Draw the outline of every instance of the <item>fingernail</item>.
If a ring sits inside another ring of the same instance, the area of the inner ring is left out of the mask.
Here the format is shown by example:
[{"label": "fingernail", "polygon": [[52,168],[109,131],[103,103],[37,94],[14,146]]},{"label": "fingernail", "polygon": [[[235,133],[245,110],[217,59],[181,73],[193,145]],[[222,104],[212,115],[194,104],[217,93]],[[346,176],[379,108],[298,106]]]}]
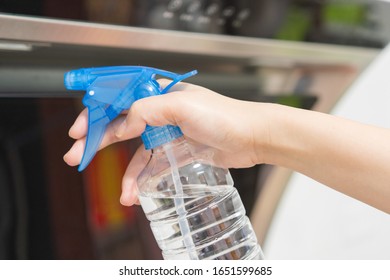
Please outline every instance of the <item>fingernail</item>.
[{"label": "fingernail", "polygon": [[122,137],[126,129],[127,123],[126,125],[126,121],[123,121],[115,132],[116,137],[118,137],[118,138]]}]

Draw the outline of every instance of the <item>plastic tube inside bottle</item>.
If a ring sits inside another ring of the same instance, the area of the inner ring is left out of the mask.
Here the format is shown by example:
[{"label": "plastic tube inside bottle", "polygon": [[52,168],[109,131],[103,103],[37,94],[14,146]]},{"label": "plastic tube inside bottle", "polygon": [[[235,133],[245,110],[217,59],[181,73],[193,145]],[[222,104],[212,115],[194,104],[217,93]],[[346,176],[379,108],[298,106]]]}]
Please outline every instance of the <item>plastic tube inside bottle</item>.
[{"label": "plastic tube inside bottle", "polygon": [[178,221],[181,233],[182,233],[183,241],[188,253],[191,260],[198,260],[198,256],[197,256],[190,229],[187,218],[187,212],[185,207],[183,187],[181,182],[176,160],[173,153],[171,143],[164,144],[164,149],[171,167],[171,172],[173,181],[175,188],[176,194],[174,198],[174,201],[176,212],[178,215]]}]

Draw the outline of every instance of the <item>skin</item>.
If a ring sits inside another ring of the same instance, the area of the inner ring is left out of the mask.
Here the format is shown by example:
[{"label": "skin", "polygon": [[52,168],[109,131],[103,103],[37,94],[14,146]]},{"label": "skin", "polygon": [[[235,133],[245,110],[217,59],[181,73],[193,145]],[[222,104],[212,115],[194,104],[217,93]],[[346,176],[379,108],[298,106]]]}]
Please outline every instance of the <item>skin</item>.
[{"label": "skin", "polygon": [[[306,175],[338,191],[355,198],[390,214],[390,130],[367,125],[330,115],[308,110],[298,109],[282,105],[241,101],[224,96],[202,87],[184,83],[180,83],[171,89],[171,93],[138,100],[130,109],[112,122],[107,129],[100,148],[101,149],[111,144],[140,136],[146,125],[157,126],[170,124],[179,126],[187,138],[210,147],[214,150],[214,159],[218,165],[228,168],[242,168],[264,163],[287,167]],[[121,203],[128,206],[138,203],[137,194],[137,178],[149,159],[150,153],[141,146],[132,159],[123,177]],[[83,110],[68,133],[76,142],[64,157],[65,162],[72,167],[80,163],[85,144],[85,138],[87,131],[87,111]],[[163,88],[171,81],[165,80],[158,80]]]}]

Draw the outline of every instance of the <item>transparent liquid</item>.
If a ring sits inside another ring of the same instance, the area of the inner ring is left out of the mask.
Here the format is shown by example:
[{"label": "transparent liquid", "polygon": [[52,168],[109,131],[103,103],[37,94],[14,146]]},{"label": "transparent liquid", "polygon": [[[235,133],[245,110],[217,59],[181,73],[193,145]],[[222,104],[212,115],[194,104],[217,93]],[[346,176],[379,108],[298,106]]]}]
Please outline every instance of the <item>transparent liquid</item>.
[{"label": "transparent liquid", "polygon": [[[151,196],[140,193],[139,199],[145,213],[151,224],[151,228],[159,246],[163,252],[164,259],[219,259],[224,260],[247,259],[263,259],[262,252],[257,240],[238,193],[233,186],[218,186],[212,187],[204,185],[183,185],[181,194],[171,191],[156,193]],[[188,230],[183,234],[181,228],[184,223]],[[179,211],[177,205],[178,198],[182,203]]]}]

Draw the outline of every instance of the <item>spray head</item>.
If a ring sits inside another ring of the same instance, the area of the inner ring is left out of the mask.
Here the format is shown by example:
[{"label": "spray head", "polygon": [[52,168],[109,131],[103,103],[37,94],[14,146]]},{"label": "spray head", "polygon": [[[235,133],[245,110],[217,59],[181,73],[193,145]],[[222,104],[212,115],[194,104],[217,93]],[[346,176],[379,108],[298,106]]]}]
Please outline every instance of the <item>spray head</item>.
[{"label": "spray head", "polygon": [[[66,88],[72,90],[82,90],[86,91],[83,100],[83,104],[88,108],[88,130],[85,149],[78,170],[81,171],[86,168],[96,153],[104,135],[107,125],[123,111],[129,109],[136,100],[148,97],[167,93],[170,88],[177,83],[196,74],[196,70],[187,73],[182,75],[154,68],[137,66],[113,66],[115,67],[84,68],[67,72],[64,77],[64,83]],[[151,149],[173,140],[183,135],[179,127],[168,125],[167,126],[155,127],[147,126],[141,137],[145,145],[145,149]],[[171,83],[162,90],[154,77],[157,75],[171,79]]]}]

